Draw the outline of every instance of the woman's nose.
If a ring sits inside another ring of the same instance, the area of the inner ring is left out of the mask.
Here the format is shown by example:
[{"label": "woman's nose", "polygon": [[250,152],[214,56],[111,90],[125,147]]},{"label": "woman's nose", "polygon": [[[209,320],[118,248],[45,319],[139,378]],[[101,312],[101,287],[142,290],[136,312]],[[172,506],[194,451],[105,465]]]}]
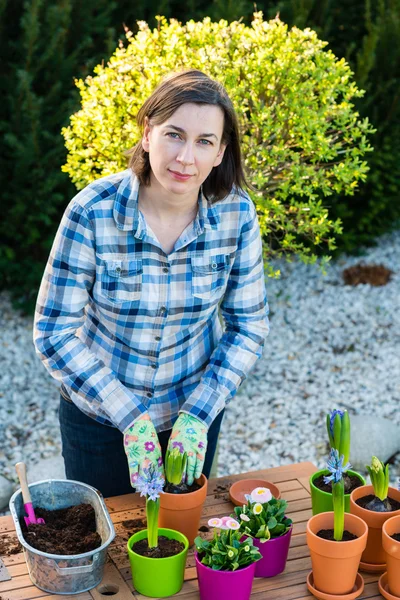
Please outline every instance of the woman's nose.
[{"label": "woman's nose", "polygon": [[177,161],[182,164],[185,165],[190,165],[194,163],[194,154],[192,146],[189,144],[185,144],[181,149],[177,157]]}]

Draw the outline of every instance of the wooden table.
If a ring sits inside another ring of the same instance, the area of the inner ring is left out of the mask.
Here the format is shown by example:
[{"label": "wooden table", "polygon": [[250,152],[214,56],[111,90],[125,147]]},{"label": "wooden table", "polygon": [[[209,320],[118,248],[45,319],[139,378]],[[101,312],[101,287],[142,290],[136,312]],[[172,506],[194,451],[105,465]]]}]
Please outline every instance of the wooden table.
[{"label": "wooden table", "polygon": [[[306,524],[311,515],[311,502],[308,483],[309,476],[317,469],[312,463],[306,462],[297,464],[268,469],[210,480],[207,498],[205,503],[201,525],[205,525],[210,517],[215,516],[219,517],[233,513],[233,506],[229,500],[228,491],[232,482],[249,476],[266,479],[276,484],[282,493],[282,497],[288,501],[288,515],[294,522],[294,527],[287,565],[283,574],[270,579],[256,578],[253,584],[252,600],[303,600],[313,598],[306,588],[306,577],[311,568],[311,564],[305,536]],[[109,549],[109,558],[101,585],[89,592],[68,596],[49,595],[31,584],[23,553],[1,557],[12,577],[10,581],[0,582],[0,600],[28,600],[42,598],[49,600],[103,600],[113,592],[118,592],[111,596],[115,600],[137,600],[147,598],[134,591],[126,548],[127,539],[134,532],[127,521],[145,518],[144,499],[137,494],[122,495],[105,500],[116,530],[116,537]],[[199,600],[193,549],[189,551],[183,587],[176,597],[183,600]],[[360,599],[381,600],[377,583],[379,576],[363,573],[365,588]],[[9,539],[16,536],[11,516],[0,517],[0,539],[7,535]],[[210,533],[204,533],[203,536],[210,536]]]}]

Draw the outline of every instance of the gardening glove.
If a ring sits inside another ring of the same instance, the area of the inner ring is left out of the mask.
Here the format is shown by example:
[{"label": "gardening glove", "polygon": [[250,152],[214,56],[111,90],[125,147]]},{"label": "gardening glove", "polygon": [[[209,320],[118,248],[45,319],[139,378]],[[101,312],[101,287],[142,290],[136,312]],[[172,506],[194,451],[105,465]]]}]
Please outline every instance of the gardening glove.
[{"label": "gardening glove", "polygon": [[192,485],[193,481],[201,476],[204,463],[207,445],[207,427],[203,422],[191,415],[186,413],[180,413],[178,418],[173,427],[169,441],[167,450],[171,451],[177,447],[182,454],[186,452],[187,456],[186,475],[186,482],[188,486]]},{"label": "gardening glove", "polygon": [[148,468],[153,464],[155,469],[164,479],[164,473],[161,449],[156,431],[148,413],[144,413],[130,427],[126,429],[123,435],[124,449],[127,456],[131,484],[133,488],[140,474],[141,469]]}]

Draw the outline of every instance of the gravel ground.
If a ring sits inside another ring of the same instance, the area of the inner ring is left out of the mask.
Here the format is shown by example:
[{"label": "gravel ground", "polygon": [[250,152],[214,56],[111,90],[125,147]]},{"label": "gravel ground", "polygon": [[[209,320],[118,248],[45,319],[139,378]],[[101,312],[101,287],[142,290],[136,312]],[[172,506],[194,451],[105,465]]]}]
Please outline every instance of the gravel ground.
[{"label": "gravel ground", "polygon": [[[400,331],[400,231],[379,238],[377,247],[365,250],[360,257],[342,257],[330,265],[326,276],[322,275],[318,265],[308,266],[297,262],[276,261],[275,266],[281,269],[281,279],[266,281],[271,313],[271,330],[263,356],[232,402],[225,417],[220,440],[219,475],[276,466],[306,460],[323,467],[327,452],[327,438],[325,428],[325,414],[333,408],[347,408],[351,414],[378,414],[400,424],[400,368],[399,353]],[[22,316],[11,307],[7,292],[0,295],[0,474],[15,481],[14,464],[21,459],[32,465],[43,458],[60,454],[60,439],[57,416],[58,390],[54,381],[47,373],[35,354],[32,341],[32,318]],[[361,285],[355,287],[344,285],[341,274],[343,269],[359,262],[383,264],[395,273],[387,286],[376,287]],[[400,474],[400,454],[392,468],[392,480]]]}]

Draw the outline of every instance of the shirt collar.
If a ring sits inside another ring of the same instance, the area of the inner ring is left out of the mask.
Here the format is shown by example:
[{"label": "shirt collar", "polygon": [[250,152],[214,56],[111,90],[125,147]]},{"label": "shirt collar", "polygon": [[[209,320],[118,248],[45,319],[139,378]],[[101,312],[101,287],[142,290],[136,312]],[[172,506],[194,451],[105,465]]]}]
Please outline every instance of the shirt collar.
[{"label": "shirt collar", "polygon": [[[140,217],[138,206],[139,180],[135,174],[129,169],[119,185],[114,202],[113,215],[115,221],[118,229],[125,231],[132,230],[138,238],[144,233],[142,227],[143,223]],[[196,231],[199,235],[205,229],[217,229],[220,221],[219,216],[212,204],[208,202],[204,195],[201,187],[199,193],[198,204],[199,202],[199,210],[195,221]]]}]

